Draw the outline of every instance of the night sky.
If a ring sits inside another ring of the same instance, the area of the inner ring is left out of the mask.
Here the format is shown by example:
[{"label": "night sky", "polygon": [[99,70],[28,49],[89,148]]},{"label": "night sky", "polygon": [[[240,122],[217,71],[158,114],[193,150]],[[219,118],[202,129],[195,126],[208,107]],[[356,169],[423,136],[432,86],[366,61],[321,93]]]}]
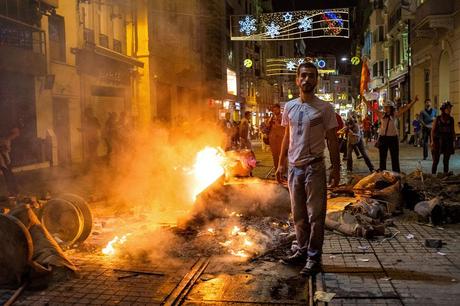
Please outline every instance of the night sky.
[{"label": "night sky", "polygon": [[[321,0],[273,0],[272,2],[273,10],[281,12],[283,11],[298,10],[320,9],[335,8],[342,8],[347,7],[352,8],[357,5],[358,0],[331,0],[327,1]],[[330,53],[339,57],[344,56],[350,56],[350,49],[351,39],[339,38],[320,38],[316,39],[305,39],[305,44],[306,42],[308,52],[316,54],[321,53]],[[352,27],[350,31],[353,31]]]}]

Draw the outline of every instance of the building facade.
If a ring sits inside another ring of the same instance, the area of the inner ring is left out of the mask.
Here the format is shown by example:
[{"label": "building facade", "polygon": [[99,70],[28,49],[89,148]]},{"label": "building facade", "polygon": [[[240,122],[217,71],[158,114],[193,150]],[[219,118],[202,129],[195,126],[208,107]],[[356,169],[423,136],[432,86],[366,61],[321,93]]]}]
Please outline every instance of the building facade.
[{"label": "building facade", "polygon": [[[412,95],[417,94],[422,101],[426,98],[430,98],[434,107],[439,108],[442,103],[448,99],[454,106],[451,114],[456,122],[456,132],[460,134],[459,120],[460,122],[460,2],[455,0],[438,1],[430,0],[418,0],[413,11],[414,18],[410,22],[410,43],[412,52],[411,57],[411,89]],[[423,104],[417,104],[411,112],[418,113],[423,109]]]}]

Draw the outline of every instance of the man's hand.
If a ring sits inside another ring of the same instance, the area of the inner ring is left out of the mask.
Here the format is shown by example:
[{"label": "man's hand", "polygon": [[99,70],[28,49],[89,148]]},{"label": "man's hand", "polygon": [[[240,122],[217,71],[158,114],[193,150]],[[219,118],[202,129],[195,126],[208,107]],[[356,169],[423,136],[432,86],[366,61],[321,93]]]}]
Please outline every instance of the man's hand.
[{"label": "man's hand", "polygon": [[333,188],[338,186],[340,181],[340,168],[338,167],[332,167],[329,178],[329,186]]},{"label": "man's hand", "polygon": [[284,178],[285,168],[284,166],[280,165],[279,165],[275,173],[276,179],[280,184],[284,184],[286,183],[286,179]]}]

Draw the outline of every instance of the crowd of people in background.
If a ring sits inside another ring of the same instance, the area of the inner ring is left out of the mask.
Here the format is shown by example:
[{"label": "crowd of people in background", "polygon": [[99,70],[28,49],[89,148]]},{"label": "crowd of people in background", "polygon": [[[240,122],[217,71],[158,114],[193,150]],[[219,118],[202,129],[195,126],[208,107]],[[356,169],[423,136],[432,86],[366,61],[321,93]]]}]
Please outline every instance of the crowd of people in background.
[{"label": "crowd of people in background", "polygon": [[[402,141],[399,132],[398,126],[401,122],[402,115],[413,107],[418,100],[417,95],[414,100],[398,108],[393,101],[385,101],[382,110],[374,108],[368,101],[364,100],[371,112],[363,117],[352,111],[345,117],[336,114],[338,123],[337,134],[339,141],[339,147],[348,172],[353,172],[353,159],[363,159],[370,172],[383,170],[387,170],[387,158],[390,154],[391,170],[397,172],[401,171],[400,165],[399,146]],[[430,99],[425,99],[424,108],[421,112],[416,114],[412,122],[413,134],[405,141],[417,147],[423,147],[422,156],[423,160],[427,160],[430,150],[432,157],[432,173],[436,174],[441,154],[443,157],[443,175],[449,175],[449,160],[454,151],[456,136],[454,126],[454,119],[449,115],[453,105],[449,102],[443,103],[440,109],[441,113],[438,117],[437,109],[432,108]],[[259,139],[263,152],[271,151],[273,159],[273,166],[276,170],[280,157],[281,144],[285,128],[281,125],[282,111],[280,104],[276,104],[271,107],[270,112],[264,115],[258,128],[252,128],[251,123],[251,112],[246,112],[240,123],[232,121],[228,112],[222,124],[227,136],[225,150],[252,149],[251,139]],[[378,167],[375,167],[368,153],[369,144],[378,148],[379,156]],[[371,116],[372,112],[375,116]]]}]

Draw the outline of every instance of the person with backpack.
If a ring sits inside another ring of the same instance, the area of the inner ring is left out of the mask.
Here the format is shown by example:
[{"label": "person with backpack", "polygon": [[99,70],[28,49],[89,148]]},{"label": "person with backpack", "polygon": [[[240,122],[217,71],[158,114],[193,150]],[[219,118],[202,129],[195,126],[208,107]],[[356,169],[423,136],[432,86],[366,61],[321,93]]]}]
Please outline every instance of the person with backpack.
[{"label": "person with backpack", "polygon": [[437,114],[436,109],[431,108],[431,101],[429,98],[425,99],[425,107],[423,111],[421,111],[420,116],[420,122],[422,126],[422,133],[423,155],[423,160],[426,160],[428,156],[428,146],[430,142],[431,144],[431,134],[432,126],[433,122],[436,117]]}]

